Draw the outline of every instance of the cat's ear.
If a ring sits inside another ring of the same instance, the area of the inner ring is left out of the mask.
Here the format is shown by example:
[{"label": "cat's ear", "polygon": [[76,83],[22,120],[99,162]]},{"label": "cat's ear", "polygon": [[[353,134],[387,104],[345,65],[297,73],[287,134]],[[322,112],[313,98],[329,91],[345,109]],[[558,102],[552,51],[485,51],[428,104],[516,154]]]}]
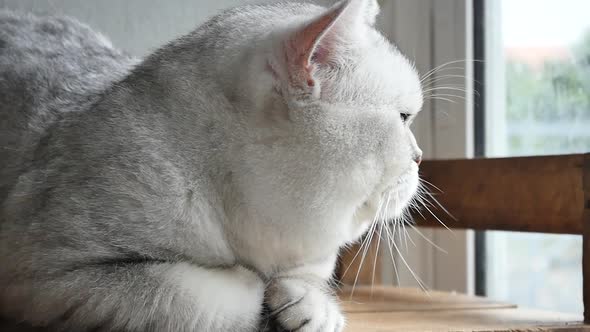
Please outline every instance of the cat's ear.
[{"label": "cat's ear", "polygon": [[283,45],[289,83],[296,85],[307,90],[314,90],[316,84],[313,74],[315,67],[329,61],[330,57],[338,57],[335,53],[341,51],[337,44],[347,43],[354,38],[361,25],[373,25],[379,10],[377,0],[345,0],[337,3],[322,14],[303,25],[289,35]]}]

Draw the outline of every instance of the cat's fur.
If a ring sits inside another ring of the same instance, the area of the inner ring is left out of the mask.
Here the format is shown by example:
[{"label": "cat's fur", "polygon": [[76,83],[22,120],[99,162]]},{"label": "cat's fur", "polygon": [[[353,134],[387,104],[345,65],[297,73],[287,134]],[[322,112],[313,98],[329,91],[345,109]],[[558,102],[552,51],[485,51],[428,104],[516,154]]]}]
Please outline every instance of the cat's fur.
[{"label": "cat's fur", "polygon": [[400,214],[416,190],[420,152],[408,125],[423,103],[419,79],[411,64],[372,27],[379,8],[374,0],[348,0],[329,8],[306,4],[280,4],[242,7],[221,13],[190,34],[168,44],[141,62],[120,53],[103,37],[73,20],[0,13],[0,200],[0,315],[55,330],[80,331],[252,331],[258,327],[264,302],[279,325],[290,331],[340,331],[345,321],[326,285],[334,266],[339,247],[356,240],[375,217],[378,202],[390,197],[391,204],[381,208],[380,219]]}]

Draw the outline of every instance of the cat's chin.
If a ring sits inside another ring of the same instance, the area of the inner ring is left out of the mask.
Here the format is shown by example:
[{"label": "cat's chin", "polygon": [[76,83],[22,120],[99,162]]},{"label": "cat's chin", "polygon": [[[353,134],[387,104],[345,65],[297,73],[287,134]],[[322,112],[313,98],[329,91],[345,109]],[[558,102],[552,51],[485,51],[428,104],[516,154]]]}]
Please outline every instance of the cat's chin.
[{"label": "cat's chin", "polygon": [[[412,200],[418,189],[419,183],[419,178],[417,168],[412,168],[401,174],[397,179],[395,183],[384,192],[383,196],[386,205],[385,209],[382,213],[386,215],[386,219],[398,218],[403,215],[405,210]],[[390,204],[387,204],[388,200]]]},{"label": "cat's chin", "polygon": [[395,181],[379,194],[374,195],[361,206],[357,209],[356,218],[357,222],[361,224],[370,223],[379,220],[381,221],[395,219],[402,217],[406,209],[412,200],[418,189],[419,183],[419,179],[417,167],[411,167],[396,178]]}]

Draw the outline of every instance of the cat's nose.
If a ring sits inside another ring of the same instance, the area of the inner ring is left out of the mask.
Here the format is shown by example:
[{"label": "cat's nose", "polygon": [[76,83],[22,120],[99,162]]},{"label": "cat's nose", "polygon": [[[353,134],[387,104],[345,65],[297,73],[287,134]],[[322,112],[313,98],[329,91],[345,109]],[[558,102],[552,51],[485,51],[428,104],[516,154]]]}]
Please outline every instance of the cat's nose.
[{"label": "cat's nose", "polygon": [[418,154],[414,156],[414,160],[418,166],[419,164],[420,166],[422,159],[422,158],[421,154]]}]

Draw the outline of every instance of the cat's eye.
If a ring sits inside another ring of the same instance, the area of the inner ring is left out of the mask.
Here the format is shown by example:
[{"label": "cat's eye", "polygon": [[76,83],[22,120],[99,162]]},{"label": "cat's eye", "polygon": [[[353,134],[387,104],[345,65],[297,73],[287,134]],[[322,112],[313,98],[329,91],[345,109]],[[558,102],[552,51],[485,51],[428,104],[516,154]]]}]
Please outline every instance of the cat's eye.
[{"label": "cat's eye", "polygon": [[402,122],[406,123],[409,119],[411,115],[408,113],[400,113],[400,116],[402,120]]}]

